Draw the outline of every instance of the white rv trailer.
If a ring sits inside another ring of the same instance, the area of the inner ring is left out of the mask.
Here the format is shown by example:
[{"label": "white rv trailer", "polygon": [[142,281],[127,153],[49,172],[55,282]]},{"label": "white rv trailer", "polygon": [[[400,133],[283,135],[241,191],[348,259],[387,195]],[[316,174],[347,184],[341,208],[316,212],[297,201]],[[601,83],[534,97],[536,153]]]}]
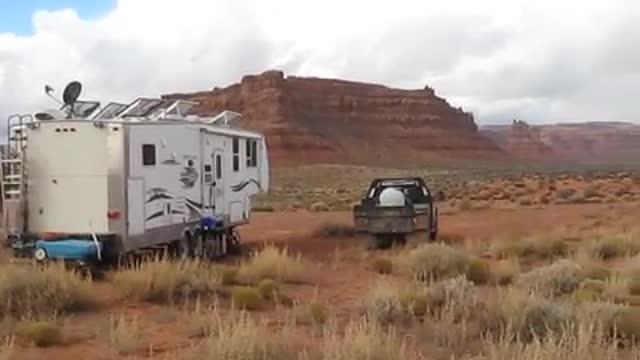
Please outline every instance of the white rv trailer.
[{"label": "white rv trailer", "polygon": [[[211,119],[187,115],[194,103],[178,100],[138,99],[128,105],[112,103],[101,109],[97,103],[75,102],[71,105],[76,109],[71,116],[60,116],[69,110],[69,104],[62,111],[36,114],[32,121],[20,122],[20,130],[24,130],[18,146],[10,146],[14,151],[3,159],[3,205],[5,210],[16,212],[26,208],[25,217],[10,235],[16,248],[26,249],[39,260],[53,257],[79,261],[113,259],[137,250],[167,245],[185,254],[203,254],[207,245],[202,241],[203,227],[215,228],[214,245],[218,255],[226,253],[229,247],[239,239],[234,227],[248,223],[251,213],[251,196],[269,188],[269,165],[266,143],[262,134],[233,127],[229,121],[240,115],[226,111]],[[214,216],[213,223],[204,221],[208,214]],[[8,134],[17,133],[14,124]]]}]

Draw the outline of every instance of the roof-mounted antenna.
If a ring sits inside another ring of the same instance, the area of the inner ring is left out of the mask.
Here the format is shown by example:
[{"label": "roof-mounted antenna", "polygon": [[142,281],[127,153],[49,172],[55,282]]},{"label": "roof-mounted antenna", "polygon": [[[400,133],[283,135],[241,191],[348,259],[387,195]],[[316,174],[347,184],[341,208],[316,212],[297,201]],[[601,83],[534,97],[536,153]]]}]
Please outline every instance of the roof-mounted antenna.
[{"label": "roof-mounted antenna", "polygon": [[63,106],[64,106],[64,104],[54,97],[52,96],[54,95],[50,94],[54,92],[54,88],[51,86],[47,84],[45,86],[45,94],[51,98],[59,104]]}]

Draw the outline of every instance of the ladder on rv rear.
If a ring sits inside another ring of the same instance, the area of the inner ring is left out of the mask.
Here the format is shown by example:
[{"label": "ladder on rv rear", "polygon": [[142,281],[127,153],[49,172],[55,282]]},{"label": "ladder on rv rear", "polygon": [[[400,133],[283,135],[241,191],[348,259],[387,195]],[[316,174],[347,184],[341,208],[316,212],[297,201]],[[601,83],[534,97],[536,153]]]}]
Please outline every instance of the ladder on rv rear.
[{"label": "ladder on rv rear", "polygon": [[30,115],[15,115],[9,117],[7,124],[7,144],[2,154],[2,158],[0,161],[0,192],[2,203],[2,226],[6,236],[14,235],[18,235],[24,231],[25,227],[25,218],[24,213],[25,209],[26,181],[26,170],[24,164],[24,150],[26,146],[26,141],[25,126],[33,120]]}]

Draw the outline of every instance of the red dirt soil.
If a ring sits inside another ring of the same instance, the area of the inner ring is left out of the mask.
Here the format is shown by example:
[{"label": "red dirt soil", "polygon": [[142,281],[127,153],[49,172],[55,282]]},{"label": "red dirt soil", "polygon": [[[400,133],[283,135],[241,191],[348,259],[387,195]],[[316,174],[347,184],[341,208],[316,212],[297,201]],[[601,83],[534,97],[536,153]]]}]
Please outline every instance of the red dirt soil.
[{"label": "red dirt soil", "polygon": [[[366,237],[328,239],[324,238],[311,238],[311,234],[317,227],[327,223],[351,224],[350,212],[303,212],[281,213],[255,213],[252,222],[241,230],[244,242],[256,246],[268,243],[286,246],[293,253],[301,252],[304,259],[312,260],[313,267],[309,269],[313,284],[284,287],[286,293],[296,299],[309,301],[315,295],[319,301],[328,303],[336,312],[339,318],[346,319],[353,316],[357,303],[371,286],[377,275],[363,266],[361,246]],[[191,340],[183,334],[184,326],[179,317],[179,313],[172,318],[175,308],[144,303],[118,300],[109,282],[98,282],[95,286],[103,301],[103,307],[94,312],[76,314],[67,318],[63,329],[68,343],[48,349],[40,349],[22,344],[18,345],[18,358],[26,360],[45,359],[55,360],[70,359],[123,359],[131,357],[120,356],[102,340],[91,337],[96,328],[112,313],[118,315],[124,313],[128,316],[137,315],[145,331],[145,336],[153,345],[153,358],[168,359],[173,357],[174,352],[188,347]],[[512,210],[501,210],[491,209],[462,212],[441,217],[442,238],[447,240],[472,239],[490,239],[503,234],[542,236],[556,230],[564,232],[583,229],[606,229],[617,232],[633,227],[640,212],[638,204],[615,205],[597,204],[552,206],[541,208],[520,208]],[[308,344],[318,340],[311,335],[312,329],[299,324],[296,328],[296,340]],[[272,320],[282,319],[284,315],[276,311],[263,311],[258,314]],[[136,353],[137,358],[150,358],[148,350]]]}]

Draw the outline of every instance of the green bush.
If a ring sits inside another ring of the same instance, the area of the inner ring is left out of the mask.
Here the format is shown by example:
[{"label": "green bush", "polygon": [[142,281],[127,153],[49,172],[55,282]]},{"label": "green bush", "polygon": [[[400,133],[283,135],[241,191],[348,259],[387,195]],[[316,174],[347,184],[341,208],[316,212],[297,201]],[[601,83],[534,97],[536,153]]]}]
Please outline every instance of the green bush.
[{"label": "green bush", "polygon": [[258,285],[258,291],[260,295],[263,299],[269,300],[273,300],[277,299],[279,292],[279,288],[276,282],[270,279],[263,279]]},{"label": "green bush", "polygon": [[488,262],[480,259],[474,259],[469,262],[469,266],[466,273],[467,279],[476,284],[484,284],[488,283],[491,279],[492,273]]},{"label": "green bush", "polygon": [[260,294],[258,290],[254,288],[248,287],[239,287],[232,290],[232,301],[234,305],[242,309],[251,311],[260,309],[262,304]]},{"label": "green bush", "polygon": [[39,321],[35,322],[28,322],[18,326],[18,334],[39,347],[48,347],[60,344],[62,343],[62,334],[59,327],[54,323],[46,321]]}]

